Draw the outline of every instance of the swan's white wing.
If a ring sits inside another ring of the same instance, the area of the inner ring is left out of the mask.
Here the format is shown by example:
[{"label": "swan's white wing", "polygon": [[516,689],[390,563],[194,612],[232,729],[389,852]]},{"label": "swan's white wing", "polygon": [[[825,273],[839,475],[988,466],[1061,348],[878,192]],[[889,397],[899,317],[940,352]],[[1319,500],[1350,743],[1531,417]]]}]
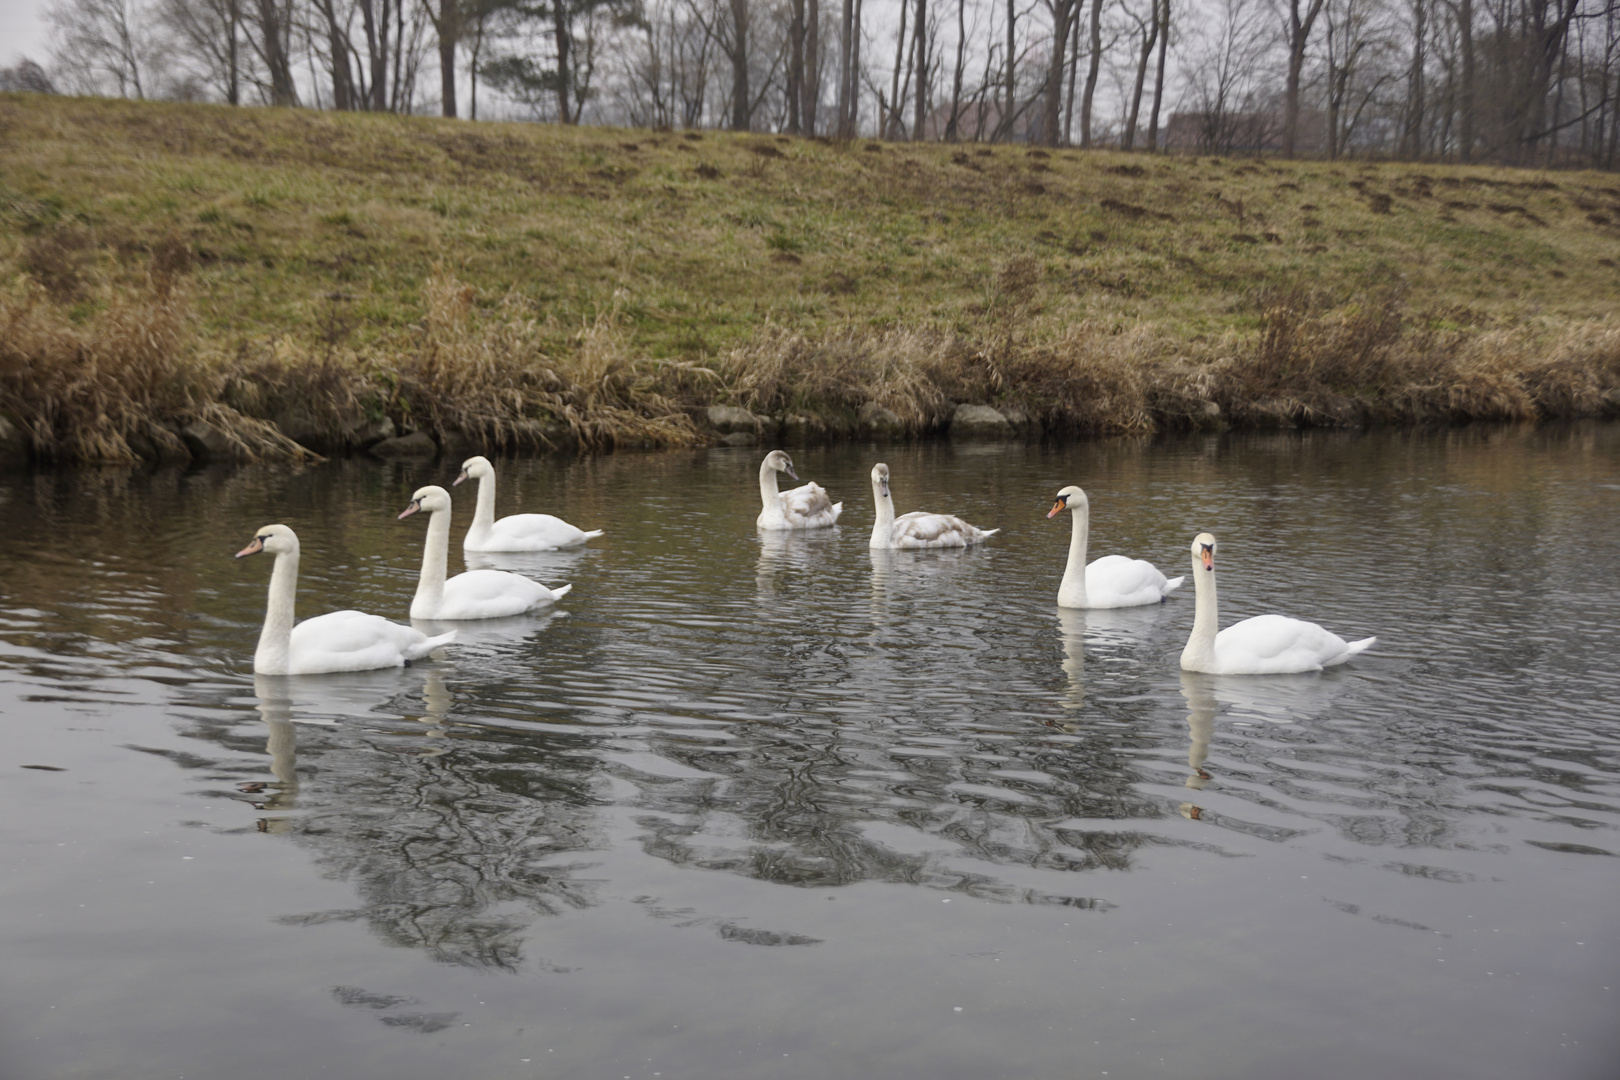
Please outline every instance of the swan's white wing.
[{"label": "swan's white wing", "polygon": [[982,541],[999,530],[982,530],[952,515],[915,511],[896,518],[890,532],[890,546],[897,548],[918,548],[963,547]]},{"label": "swan's white wing", "polygon": [[1086,566],[1086,591],[1088,607],[1109,608],[1141,606],[1160,602],[1167,593],[1181,584],[1183,579],[1178,577],[1173,582],[1148,561],[1110,554],[1092,562]]},{"label": "swan's white wing", "polygon": [[446,621],[497,618],[515,615],[554,601],[572,588],[566,585],[555,591],[520,574],[490,569],[467,571],[446,581],[441,605],[435,618]]},{"label": "swan's white wing", "polygon": [[1315,623],[1273,614],[1248,619],[1218,632],[1214,648],[1217,673],[1244,674],[1277,674],[1313,671],[1342,662],[1371,644],[1374,639],[1366,639],[1353,647],[1343,639]]},{"label": "swan's white wing", "polygon": [[549,550],[581,545],[594,536],[602,535],[600,530],[586,532],[552,515],[546,514],[519,514],[501,518],[493,523],[487,536],[469,549],[483,551],[530,551]]},{"label": "swan's white wing", "polygon": [[432,639],[411,627],[395,623],[381,617],[353,610],[344,610],[309,619],[292,628],[289,647],[289,674],[308,674],[367,670],[400,666],[408,659],[415,659],[454,638],[454,632]]},{"label": "swan's white wing", "polygon": [[784,517],[791,528],[808,528],[829,526],[835,523],[842,509],[843,503],[834,504],[825,490],[814,481],[779,494]]}]

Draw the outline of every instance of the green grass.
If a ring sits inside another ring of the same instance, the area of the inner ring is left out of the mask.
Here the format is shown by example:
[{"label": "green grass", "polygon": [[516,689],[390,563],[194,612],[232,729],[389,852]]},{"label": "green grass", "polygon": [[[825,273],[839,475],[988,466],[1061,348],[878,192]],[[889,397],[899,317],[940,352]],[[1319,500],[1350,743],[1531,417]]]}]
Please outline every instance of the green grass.
[{"label": "green grass", "polygon": [[841,326],[929,325],[976,337],[1000,267],[1021,254],[1038,260],[1041,279],[1029,315],[1053,335],[1074,322],[1149,323],[1167,335],[1189,339],[1257,325],[1256,294],[1303,285],[1341,300],[1400,281],[1408,306],[1421,321],[1501,325],[1606,318],[1620,287],[1620,179],[1595,173],[1550,174],[1427,165],[1252,161],[930,145],[841,144],[753,135],[660,133],[276,110],[47,98],[0,97],[0,260],[14,267],[29,234],[77,223],[96,237],[109,275],[120,273],[118,254],[178,234],[197,251],[198,310],[206,334],[230,337],[299,334],[317,298],[341,291],[365,311],[364,334],[385,338],[422,318],[422,286],[437,263],[480,290],[487,304],[515,290],[561,327],[577,327],[619,298],[634,315],[632,345],[649,355],[696,359],[744,341],[767,319],[814,335]]}]

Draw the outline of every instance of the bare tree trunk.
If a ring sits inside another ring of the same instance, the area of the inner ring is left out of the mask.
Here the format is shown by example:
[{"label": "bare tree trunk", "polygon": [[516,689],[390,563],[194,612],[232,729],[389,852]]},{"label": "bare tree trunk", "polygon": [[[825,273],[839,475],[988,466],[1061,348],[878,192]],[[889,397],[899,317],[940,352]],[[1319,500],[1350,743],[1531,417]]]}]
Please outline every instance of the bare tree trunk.
[{"label": "bare tree trunk", "polygon": [[1569,34],[1563,35],[1558,68],[1558,75],[1555,81],[1554,101],[1550,125],[1550,133],[1546,167],[1552,168],[1555,162],[1555,157],[1558,146],[1567,64]]},{"label": "bare tree trunk", "polygon": [[786,111],[786,132],[793,135],[801,134],[801,121],[802,85],[804,74],[805,0],[790,0],[787,52],[787,63],[784,92]]},{"label": "bare tree trunk", "polygon": [[901,19],[897,35],[895,57],[892,73],[890,92],[885,106],[879,132],[881,138],[895,140],[900,137],[902,105],[900,99],[902,84],[901,66],[902,67],[909,9],[907,3],[902,3],[900,10]]},{"label": "bare tree trunk", "polygon": [[1064,76],[1067,65],[1066,47],[1071,36],[1071,21],[1075,15],[1075,0],[1051,0],[1050,7],[1053,19],[1052,46],[1045,83],[1042,123],[1043,134],[1042,141],[1053,148],[1059,145],[1062,133],[1061,120]]},{"label": "bare tree trunk", "polygon": [[477,10],[475,18],[468,68],[470,80],[470,96],[469,119],[476,121],[478,117],[478,99],[477,95],[479,70],[479,61],[485,34],[488,9]]},{"label": "bare tree trunk", "polygon": [[288,47],[290,28],[275,0],[258,0],[258,8],[263,55],[271,83],[271,105],[276,106],[296,106],[298,102]]},{"label": "bare tree trunk", "polygon": [[820,74],[821,58],[819,48],[820,13],[818,0],[806,0],[803,57],[803,69],[801,77],[801,125],[804,134],[814,136],[817,129],[817,117],[820,98]]},{"label": "bare tree trunk", "polygon": [[389,44],[389,0],[381,0],[380,11],[374,9],[374,0],[360,0],[359,5],[367,40],[368,68],[370,79],[370,111],[387,112],[387,95]]},{"label": "bare tree trunk", "polygon": [[1302,71],[1313,25],[1322,10],[1324,0],[1309,0],[1309,6],[1302,17],[1299,0],[1289,0],[1288,33],[1288,63],[1285,90],[1285,106],[1283,140],[1283,154],[1291,159],[1296,151],[1300,105],[1300,88]]},{"label": "bare tree trunk", "polygon": [[1077,96],[1076,92],[1080,51],[1080,21],[1077,8],[1075,17],[1071,21],[1071,38],[1068,50],[1069,54],[1063,142],[1067,145],[1072,145],[1073,122]]},{"label": "bare tree trunk", "polygon": [[863,21],[863,0],[854,0],[852,35],[850,83],[848,100],[849,112],[848,126],[850,139],[858,135],[858,120],[861,55],[861,29]]},{"label": "bare tree trunk", "polygon": [[854,0],[843,0],[841,12],[841,30],[839,60],[839,82],[836,97],[837,122],[835,128],[835,135],[840,138],[852,138],[853,134],[849,123],[851,74],[853,47],[853,22]]},{"label": "bare tree trunk", "polygon": [[1144,39],[1137,66],[1132,97],[1125,131],[1122,137],[1122,148],[1128,151],[1133,149],[1148,65],[1159,33],[1158,20],[1158,0],[1152,0],[1152,9],[1148,32]]},{"label": "bare tree trunk", "polygon": [[1460,0],[1457,10],[1458,28],[1462,71],[1459,109],[1460,115],[1459,141],[1462,161],[1466,163],[1472,161],[1475,137],[1475,57],[1473,19],[1473,0]]},{"label": "bare tree trunk", "polygon": [[438,42],[441,76],[441,93],[442,115],[447,118],[456,118],[458,114],[456,97],[455,62],[456,52],[462,28],[462,14],[459,0],[440,0],[438,16],[433,20]]},{"label": "bare tree trunk", "polygon": [[330,65],[334,108],[341,111],[356,109],[358,103],[349,61],[349,44],[331,0],[319,0],[318,8],[326,23],[328,48],[330,52]]},{"label": "bare tree trunk", "polygon": [[1011,139],[1012,128],[1016,105],[1016,41],[1015,37],[1016,17],[1015,0],[1006,0],[1006,48],[1005,101],[1002,118],[998,124],[998,132],[1004,131],[1006,138]]},{"label": "bare tree trunk", "polygon": [[952,86],[951,109],[945,132],[945,140],[951,142],[959,141],[960,131],[959,125],[965,58],[965,0],[958,0],[957,17],[957,43]]},{"label": "bare tree trunk", "polygon": [[914,21],[915,84],[914,121],[911,135],[913,141],[922,141],[925,137],[924,130],[929,93],[929,65],[926,8],[926,0],[915,0],[916,10]]},{"label": "bare tree trunk", "polygon": [[1089,148],[1092,144],[1092,117],[1095,89],[1100,69],[1101,47],[1101,9],[1103,0],[1092,0],[1091,8],[1089,46],[1090,52],[1087,77],[1084,88],[1081,111],[1081,148]]},{"label": "bare tree trunk", "polygon": [[1156,70],[1153,106],[1151,111],[1147,147],[1150,152],[1156,152],[1158,145],[1159,120],[1165,82],[1166,58],[1167,48],[1170,35],[1170,0],[1157,0],[1160,26],[1159,51]]},{"label": "bare tree trunk", "polygon": [[568,0],[552,0],[552,6],[554,38],[557,57],[556,90],[558,105],[558,123],[570,126],[574,121],[575,113],[570,101],[570,91],[573,80],[572,62],[573,40],[570,23],[570,12]]},{"label": "bare tree trunk", "polygon": [[1406,110],[1401,141],[1401,152],[1404,157],[1413,158],[1421,155],[1421,136],[1423,115],[1425,110],[1424,95],[1424,68],[1426,56],[1427,20],[1426,0],[1411,0],[1414,23],[1413,50],[1408,75]]},{"label": "bare tree trunk", "polygon": [[[228,105],[236,106],[240,104],[240,76],[239,27],[241,23],[241,15],[238,0],[228,0],[225,6],[226,12],[228,85],[227,94]],[[345,55],[345,70],[347,65]]]}]

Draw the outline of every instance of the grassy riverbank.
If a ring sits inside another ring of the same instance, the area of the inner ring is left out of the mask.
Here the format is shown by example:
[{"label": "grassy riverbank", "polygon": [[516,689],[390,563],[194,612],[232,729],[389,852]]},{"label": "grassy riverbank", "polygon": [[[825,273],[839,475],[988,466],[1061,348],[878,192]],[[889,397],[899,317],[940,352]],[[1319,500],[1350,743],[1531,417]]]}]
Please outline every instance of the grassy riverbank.
[{"label": "grassy riverbank", "polygon": [[1620,410],[1620,177],[1434,166],[1167,158],[1000,147],[834,143],[753,135],[659,133],[0,95],[0,405],[43,458],[155,456],[188,424],[223,432],[217,454],[293,453],[286,435],[328,451],[365,443],[385,426],[473,444],[682,443],[708,438],[701,407],[720,402],[795,421],[785,429],[805,438],[857,430],[863,405],[883,405],[907,434],[939,429],[963,401],[1024,411],[1050,432],[1151,430],[1178,426],[1534,418]]}]

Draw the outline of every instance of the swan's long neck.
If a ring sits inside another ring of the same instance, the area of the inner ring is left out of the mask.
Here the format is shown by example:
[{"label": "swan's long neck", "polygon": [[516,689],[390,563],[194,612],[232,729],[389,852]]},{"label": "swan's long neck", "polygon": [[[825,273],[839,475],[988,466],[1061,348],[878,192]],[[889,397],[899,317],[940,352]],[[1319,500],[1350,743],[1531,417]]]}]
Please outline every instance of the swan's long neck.
[{"label": "swan's long neck", "polygon": [[[467,534],[469,538],[487,535],[493,527],[494,519],[495,488],[494,475],[477,477],[477,493],[474,517]],[[448,529],[448,521],[444,528]]]},{"label": "swan's long neck", "polygon": [[1199,557],[1195,554],[1192,559],[1195,588],[1195,616],[1192,630],[1182,655],[1181,664],[1185,670],[1211,671],[1215,657],[1215,644],[1218,628],[1217,594],[1214,570],[1205,569]]},{"label": "swan's long neck", "polygon": [[766,460],[761,464],[759,478],[763,510],[767,513],[780,513],[781,507],[777,470]]},{"label": "swan's long neck", "polygon": [[290,663],[290,638],[295,618],[294,611],[300,552],[293,551],[276,554],[269,585],[265,620],[254,658],[254,671],[261,674],[287,674]]},{"label": "swan's long neck", "polygon": [[873,531],[870,543],[871,547],[888,547],[895,519],[895,515],[892,497],[884,491],[880,481],[874,481],[873,485],[876,513]]},{"label": "swan's long neck", "polygon": [[1089,530],[1089,510],[1085,503],[1071,509],[1072,528],[1068,559],[1058,594],[1059,606],[1081,608],[1087,607],[1086,579],[1085,572]]},{"label": "swan's long neck", "polygon": [[430,513],[418,586],[409,612],[413,619],[435,619],[442,604],[446,579],[449,542],[450,514],[444,510],[435,510]]}]

